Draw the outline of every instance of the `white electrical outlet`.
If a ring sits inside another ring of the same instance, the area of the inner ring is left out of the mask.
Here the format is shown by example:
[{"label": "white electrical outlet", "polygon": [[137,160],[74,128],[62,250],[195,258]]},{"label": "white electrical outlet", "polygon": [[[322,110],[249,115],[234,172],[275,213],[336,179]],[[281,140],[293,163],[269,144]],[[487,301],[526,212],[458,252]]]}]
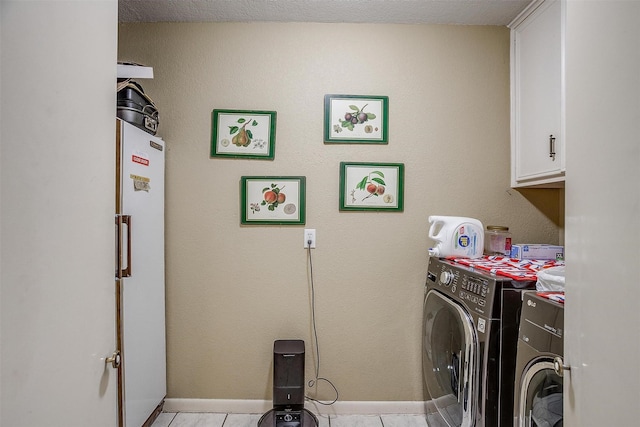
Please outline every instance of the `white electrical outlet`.
[{"label": "white electrical outlet", "polygon": [[316,248],[316,229],[304,229],[304,246],[302,246],[306,249],[309,248],[313,249]]}]

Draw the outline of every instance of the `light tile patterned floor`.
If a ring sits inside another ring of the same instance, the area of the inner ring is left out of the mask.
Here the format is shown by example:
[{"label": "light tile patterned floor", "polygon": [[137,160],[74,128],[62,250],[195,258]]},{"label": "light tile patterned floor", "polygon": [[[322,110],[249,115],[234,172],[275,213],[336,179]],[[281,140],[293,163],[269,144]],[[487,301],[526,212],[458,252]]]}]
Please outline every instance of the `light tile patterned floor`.
[{"label": "light tile patterned floor", "polygon": [[428,427],[425,416],[421,415],[382,415],[381,417],[382,423],[384,427]]},{"label": "light tile patterned floor", "polygon": [[[161,413],[151,427],[256,427],[261,414],[231,414],[209,413],[195,413],[182,412],[178,413]],[[319,427],[427,427],[426,418],[421,415],[334,415],[328,416],[318,416]]]},{"label": "light tile patterned floor", "polygon": [[334,417],[330,417],[329,423],[331,427],[383,427],[383,425],[380,416],[370,415],[338,415]]}]

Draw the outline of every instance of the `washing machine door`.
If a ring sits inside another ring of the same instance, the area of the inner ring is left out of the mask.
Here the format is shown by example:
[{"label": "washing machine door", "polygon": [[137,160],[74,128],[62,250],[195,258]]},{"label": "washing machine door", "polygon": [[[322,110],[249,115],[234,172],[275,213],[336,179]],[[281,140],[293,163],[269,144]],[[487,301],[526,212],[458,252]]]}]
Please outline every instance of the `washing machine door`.
[{"label": "washing machine door", "polygon": [[546,358],[540,358],[529,363],[523,376],[520,391],[520,403],[517,416],[517,427],[563,427],[563,379],[555,372],[553,360]]},{"label": "washing machine door", "polygon": [[434,404],[442,418],[452,427],[466,427],[474,425],[476,415],[477,389],[477,362],[478,352],[477,335],[471,318],[464,308],[458,303],[435,290],[430,290],[425,297],[423,331],[423,372],[428,400]]}]

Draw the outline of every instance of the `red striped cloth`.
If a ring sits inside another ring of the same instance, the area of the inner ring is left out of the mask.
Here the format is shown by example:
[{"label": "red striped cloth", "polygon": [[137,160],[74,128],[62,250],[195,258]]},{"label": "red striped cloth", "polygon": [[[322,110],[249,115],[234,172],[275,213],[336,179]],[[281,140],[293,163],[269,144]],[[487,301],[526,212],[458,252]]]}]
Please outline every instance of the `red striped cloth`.
[{"label": "red striped cloth", "polygon": [[541,297],[557,302],[563,304],[565,303],[565,296],[564,292],[537,292],[536,294]]},{"label": "red striped cloth", "polygon": [[548,260],[522,260],[505,257],[495,256],[482,256],[484,257],[474,259],[449,257],[447,259],[456,263],[494,274],[511,278],[515,280],[524,281],[537,281],[536,273],[540,270],[551,267],[564,265],[564,261]]}]

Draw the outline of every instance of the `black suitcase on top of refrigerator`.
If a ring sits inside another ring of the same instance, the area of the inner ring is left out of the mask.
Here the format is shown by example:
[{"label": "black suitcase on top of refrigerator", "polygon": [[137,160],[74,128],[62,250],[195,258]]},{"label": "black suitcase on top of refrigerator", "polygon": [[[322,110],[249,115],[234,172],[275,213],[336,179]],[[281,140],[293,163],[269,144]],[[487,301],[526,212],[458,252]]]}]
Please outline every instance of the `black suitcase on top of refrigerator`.
[{"label": "black suitcase on top of refrigerator", "polygon": [[154,103],[144,92],[141,86],[136,82],[132,80],[128,80],[118,84],[117,99],[117,117],[153,135],[156,135],[159,123],[159,113]]}]

